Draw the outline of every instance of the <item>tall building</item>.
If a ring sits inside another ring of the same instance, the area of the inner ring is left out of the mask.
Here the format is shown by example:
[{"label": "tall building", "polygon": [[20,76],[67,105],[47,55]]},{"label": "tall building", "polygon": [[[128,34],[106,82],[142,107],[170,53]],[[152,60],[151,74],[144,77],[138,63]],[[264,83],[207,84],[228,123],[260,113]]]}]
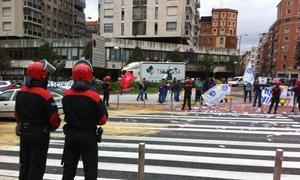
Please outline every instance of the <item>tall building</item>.
[{"label": "tall building", "polygon": [[99,30],[99,25],[98,21],[87,21],[86,23],[85,21],[86,31],[86,37],[87,37],[91,38],[92,36],[92,34],[98,34]]},{"label": "tall building", "polygon": [[300,40],[300,19],[299,21],[300,13],[300,0],[282,0],[277,6],[277,19],[273,25],[269,29],[271,50],[269,56],[270,54],[270,60],[272,63],[271,67],[274,67],[273,71],[272,76],[284,77],[295,78],[300,78],[299,69],[299,65],[298,68],[295,59],[296,49],[296,42]]},{"label": "tall building", "polygon": [[84,12],[85,4],[85,0],[49,0],[45,1],[41,0],[1,0],[0,7],[0,39],[25,38],[54,38],[83,37],[85,34],[85,16]]},{"label": "tall building", "polygon": [[197,45],[198,40],[198,27],[199,15],[198,8],[200,8],[200,0],[101,0],[99,5],[100,13],[100,35],[107,37],[110,37],[126,39],[137,39],[141,40],[171,43]]},{"label": "tall building", "polygon": [[219,8],[217,9],[212,9],[212,16],[209,16],[201,17],[200,22],[200,33],[199,44],[201,47],[218,48],[231,48],[236,49],[237,47],[237,25],[238,11],[233,9],[223,8]]},{"label": "tall building", "polygon": [[270,60],[270,48],[269,37],[269,33],[264,33],[260,34],[258,47],[257,64],[257,69],[256,73],[260,76],[271,77],[272,71],[272,67],[271,69],[272,64]]}]

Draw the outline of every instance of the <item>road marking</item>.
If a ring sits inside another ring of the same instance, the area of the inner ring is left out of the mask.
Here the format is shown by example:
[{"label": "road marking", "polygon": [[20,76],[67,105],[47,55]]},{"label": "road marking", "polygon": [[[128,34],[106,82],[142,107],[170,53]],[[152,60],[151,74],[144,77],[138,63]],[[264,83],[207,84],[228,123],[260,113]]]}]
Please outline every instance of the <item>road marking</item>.
[{"label": "road marking", "polygon": [[[203,177],[214,178],[247,179],[260,179],[263,177],[269,179],[273,178],[273,174],[269,173],[261,173],[245,172],[233,171],[215,170],[199,169],[194,168],[172,167],[163,166],[145,165],[145,173],[154,174],[163,174],[183,176],[191,177]],[[137,172],[137,168],[138,168],[136,164],[114,163],[105,163],[99,162],[97,167],[100,167],[100,170],[116,171],[129,172]],[[19,157],[0,156],[0,161],[3,162],[13,164],[19,164]],[[299,175],[295,175],[283,174],[282,177],[283,180],[299,180]],[[51,159],[47,159],[47,166],[55,166],[60,165],[61,160]],[[78,168],[83,168],[82,160],[78,164]]]}]

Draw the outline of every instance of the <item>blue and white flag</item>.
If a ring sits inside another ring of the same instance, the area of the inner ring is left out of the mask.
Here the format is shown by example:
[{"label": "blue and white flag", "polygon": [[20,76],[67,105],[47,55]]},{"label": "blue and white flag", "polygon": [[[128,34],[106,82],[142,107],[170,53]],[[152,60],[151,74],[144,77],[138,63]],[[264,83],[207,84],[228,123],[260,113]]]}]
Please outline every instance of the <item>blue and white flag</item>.
[{"label": "blue and white flag", "polygon": [[244,83],[247,84],[249,83],[253,85],[254,83],[254,72],[252,67],[251,62],[249,62],[245,70],[243,78]]},{"label": "blue and white flag", "polygon": [[205,102],[208,106],[212,106],[217,104],[221,102],[220,101],[224,99],[226,95],[232,94],[231,93],[231,86],[230,86],[227,84],[217,84],[217,85],[213,87],[204,93],[202,96]]}]

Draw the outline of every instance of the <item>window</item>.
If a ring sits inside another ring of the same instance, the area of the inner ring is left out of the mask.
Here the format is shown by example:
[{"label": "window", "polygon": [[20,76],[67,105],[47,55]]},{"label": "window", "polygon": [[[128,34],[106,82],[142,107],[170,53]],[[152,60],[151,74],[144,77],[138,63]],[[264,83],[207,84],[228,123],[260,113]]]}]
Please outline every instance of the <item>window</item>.
[{"label": "window", "polygon": [[104,9],[104,18],[113,18],[113,9]]},{"label": "window", "polygon": [[283,65],[282,68],[285,69],[286,69],[286,65]]},{"label": "window", "polygon": [[213,15],[214,18],[218,18],[218,13],[216,12],[214,12]]},{"label": "window", "polygon": [[285,37],[284,41],[287,42],[289,41],[289,37]]},{"label": "window", "polygon": [[222,13],[221,16],[223,18],[227,17],[226,16],[226,13]]},{"label": "window", "polygon": [[300,27],[297,27],[297,33],[299,33],[300,31]]},{"label": "window", "polygon": [[220,29],[220,34],[223,35],[225,34],[225,29],[223,28]]},{"label": "window", "polygon": [[155,0],[155,4],[159,4],[159,0]]},{"label": "window", "polygon": [[125,11],[123,7],[122,9],[121,20],[124,21],[125,17]]},{"label": "window", "polygon": [[147,4],[147,0],[133,0],[133,5],[146,5]]},{"label": "window", "polygon": [[2,15],[3,17],[7,17],[11,16],[11,7],[5,7],[3,8],[2,9]]},{"label": "window", "polygon": [[121,35],[124,35],[124,23],[121,23]]},{"label": "window", "polygon": [[287,26],[284,31],[284,33],[289,33],[290,31],[290,30]]},{"label": "window", "polygon": [[177,16],[177,6],[170,6],[172,7],[167,7],[167,16]]},{"label": "window", "polygon": [[147,18],[147,7],[145,6],[141,6],[139,7],[133,7],[133,20],[146,20]]},{"label": "window", "polygon": [[158,7],[155,7],[155,20],[158,20]]},{"label": "window", "polygon": [[214,20],[213,22],[213,26],[218,26],[218,21]]},{"label": "window", "polygon": [[224,44],[224,38],[220,38],[220,44]]},{"label": "window", "polygon": [[177,31],[177,22],[167,22],[166,31],[171,32]]},{"label": "window", "polygon": [[156,21],[155,25],[154,34],[157,35],[158,33],[158,23]]},{"label": "window", "polygon": [[132,33],[134,36],[139,35],[146,35],[146,22],[133,22],[132,25]]},{"label": "window", "polygon": [[288,9],[287,12],[288,15],[292,14],[291,13],[291,9]]},{"label": "window", "polygon": [[0,101],[9,101],[11,97],[12,96],[14,91],[7,91],[3,93],[0,95]]},{"label": "window", "polygon": [[12,26],[11,22],[3,22],[3,31],[11,31],[12,30]]},{"label": "window", "polygon": [[225,26],[225,21],[223,19],[221,22],[221,26]]},{"label": "window", "polygon": [[104,33],[113,33],[113,23],[107,23],[105,24],[104,25]]},{"label": "window", "polygon": [[126,5],[125,4],[125,0],[122,0],[122,6]]},{"label": "window", "polygon": [[113,0],[104,0],[104,4],[112,4],[113,2]]}]

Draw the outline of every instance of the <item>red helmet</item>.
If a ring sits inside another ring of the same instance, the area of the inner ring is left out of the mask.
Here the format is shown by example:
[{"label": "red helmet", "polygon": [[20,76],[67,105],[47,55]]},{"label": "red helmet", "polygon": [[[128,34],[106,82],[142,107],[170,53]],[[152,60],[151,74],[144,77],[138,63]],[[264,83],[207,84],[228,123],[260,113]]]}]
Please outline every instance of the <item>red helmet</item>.
[{"label": "red helmet", "polygon": [[52,73],[57,69],[52,65],[45,59],[37,62],[34,62],[29,65],[27,69],[26,75],[29,77],[33,78],[40,81],[42,80],[46,80],[46,79],[48,72],[51,73]]},{"label": "red helmet", "polygon": [[191,84],[191,79],[186,79],[186,84]]},{"label": "red helmet", "polygon": [[111,77],[109,76],[105,76],[103,79],[104,81],[109,82],[111,79]]},{"label": "red helmet", "polygon": [[279,81],[277,81],[275,82],[276,86],[282,85],[281,84],[281,82]]},{"label": "red helmet", "polygon": [[83,81],[92,82],[93,76],[93,69],[91,65],[88,61],[84,60],[79,60],[74,66],[72,70],[72,79],[76,81]]}]

